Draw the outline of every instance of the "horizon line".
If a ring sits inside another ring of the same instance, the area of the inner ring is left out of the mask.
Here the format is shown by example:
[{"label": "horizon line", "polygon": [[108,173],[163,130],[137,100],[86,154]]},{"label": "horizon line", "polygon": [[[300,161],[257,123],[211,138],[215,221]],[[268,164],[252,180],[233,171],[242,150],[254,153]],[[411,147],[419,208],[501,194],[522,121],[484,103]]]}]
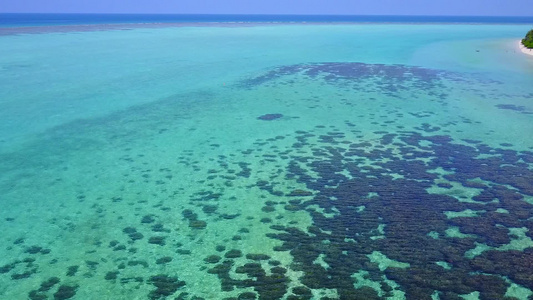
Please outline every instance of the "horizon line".
[{"label": "horizon line", "polygon": [[156,13],[121,12],[0,12],[0,14],[54,14],[87,15],[91,14],[108,15],[206,15],[210,15],[214,16],[218,15],[235,16],[248,16],[252,15],[261,16],[359,16],[357,17],[365,16],[388,17],[529,17],[533,18],[533,15],[440,15],[430,14],[426,15],[422,14],[400,14],[396,15],[392,14],[304,14],[282,13],[269,13],[265,14],[261,13],[239,13],[235,14],[227,13]]}]

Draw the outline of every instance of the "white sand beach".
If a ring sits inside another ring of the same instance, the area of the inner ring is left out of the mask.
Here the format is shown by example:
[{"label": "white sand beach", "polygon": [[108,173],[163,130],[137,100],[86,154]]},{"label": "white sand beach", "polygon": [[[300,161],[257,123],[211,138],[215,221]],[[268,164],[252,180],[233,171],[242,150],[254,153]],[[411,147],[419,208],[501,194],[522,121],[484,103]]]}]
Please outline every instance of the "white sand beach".
[{"label": "white sand beach", "polygon": [[518,44],[521,51],[526,54],[531,55],[533,56],[533,49],[529,49],[524,46],[521,42],[521,40],[519,40]]}]

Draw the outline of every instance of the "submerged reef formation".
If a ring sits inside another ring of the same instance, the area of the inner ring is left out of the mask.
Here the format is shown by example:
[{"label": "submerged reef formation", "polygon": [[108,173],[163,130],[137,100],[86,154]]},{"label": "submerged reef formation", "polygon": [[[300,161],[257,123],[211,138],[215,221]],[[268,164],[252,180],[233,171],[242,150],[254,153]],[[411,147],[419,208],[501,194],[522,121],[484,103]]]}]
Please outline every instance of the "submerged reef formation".
[{"label": "submerged reef formation", "polygon": [[[62,240],[37,240],[23,234],[11,239],[0,267],[1,281],[29,286],[21,297],[32,299],[80,299],[100,288],[118,298],[167,299],[257,299],[264,300],[291,299],[461,299],[468,295],[482,299],[516,299],[518,289],[523,300],[533,293],[533,152],[506,142],[493,143],[490,130],[483,131],[488,137],[458,138],[461,129],[479,126],[478,120],[454,114],[439,116],[450,104],[446,80],[460,84],[465,78],[453,73],[410,66],[354,63],[315,63],[280,67],[238,85],[254,96],[254,88],[278,89],[278,84],[289,86],[291,96],[299,80],[310,85],[319,84],[332,85],[337,95],[324,94],[289,98],[283,106],[273,100],[266,109],[257,110],[257,103],[238,103],[238,108],[212,113],[240,123],[221,123],[225,136],[215,137],[213,122],[194,120],[188,128],[174,115],[184,107],[173,100],[144,108],[138,106],[132,116],[61,129],[77,137],[141,122],[128,133],[114,131],[90,140],[107,140],[113,148],[108,157],[93,158],[88,150],[87,187],[81,184],[71,191],[71,202],[65,201],[49,220],[62,238],[71,238],[61,248],[54,245]],[[527,118],[530,111],[525,103],[487,103],[494,112]],[[73,142],[53,137],[57,157],[74,157],[78,149],[65,151]],[[232,131],[251,125],[257,137],[234,138]],[[57,164],[57,169],[67,172],[75,160]],[[21,215],[5,218],[10,227],[16,225]],[[202,135],[190,134],[205,123]],[[51,163],[44,168],[50,174],[55,165]],[[208,106],[202,106],[197,114],[206,113]],[[187,146],[189,138],[198,140]],[[63,187],[57,195],[65,196]]]},{"label": "submerged reef formation", "polygon": [[[281,202],[290,199],[284,208],[287,212],[306,211],[312,216],[313,225],[304,230],[292,226],[272,225],[268,237],[283,243],[273,251],[290,253],[293,263],[289,266],[281,266],[267,254],[246,253],[244,263],[240,258],[244,254],[236,249],[225,252],[224,257],[212,255],[203,259],[209,267],[208,272],[219,277],[222,291],[253,287],[255,293],[242,293],[239,299],[279,299],[285,295],[290,299],[312,299],[318,290],[335,290],[339,299],[431,299],[433,294],[442,299],[461,299],[461,295],[478,292],[481,299],[513,299],[506,296],[511,281],[533,290],[532,247],[520,251],[508,246],[518,239],[517,230],[526,233],[522,238],[530,241],[533,236],[533,205],[524,199],[533,195],[532,151],[519,152],[490,147],[477,141],[455,141],[447,135],[423,135],[417,132],[373,132],[379,137],[369,141],[353,141],[332,127],[328,133],[321,133],[321,128],[309,131],[297,131],[293,149],[314,149],[310,155],[293,154],[287,166],[287,179],[296,180],[306,186],[307,190],[295,189],[283,195],[273,194]],[[301,273],[300,286],[289,289],[288,269]],[[476,195],[457,194],[462,188],[476,190]],[[257,187],[264,188],[268,183],[258,182]],[[267,203],[267,207],[274,209],[275,203]],[[468,216],[463,212],[477,212]],[[316,299],[334,299],[324,296]]]},{"label": "submerged reef formation", "polygon": [[324,63],[302,64],[283,66],[276,68],[261,75],[243,81],[238,85],[243,88],[251,88],[255,86],[263,85],[281,77],[298,74],[312,80],[322,79],[329,84],[346,86],[346,80],[350,80],[352,84],[346,87],[357,88],[360,80],[373,79],[377,79],[374,83],[381,93],[391,96],[398,97],[395,93],[401,90],[408,90],[412,88],[432,88],[437,85],[440,86],[439,81],[444,78],[451,80],[462,80],[460,75],[454,73],[419,67],[400,65],[368,64],[356,62],[351,63],[335,62],[330,63]]},{"label": "submerged reef formation", "polygon": [[[371,280],[379,283],[382,289],[371,292],[372,298],[393,297],[390,280],[398,284],[408,299],[429,299],[436,292],[444,299],[456,299],[460,295],[479,291],[482,299],[503,299],[508,286],[507,278],[533,290],[533,271],[526,267],[532,264],[532,247],[524,251],[500,250],[514,238],[510,228],[524,228],[528,238],[533,238],[533,205],[524,200],[524,195],[533,196],[532,169],[533,153],[490,148],[485,145],[454,143],[449,136],[423,136],[415,132],[385,133],[373,143],[349,143],[345,140],[335,139],[341,144],[346,143],[345,147],[325,146],[313,156],[296,158],[291,162],[289,176],[297,179],[317,194],[313,198],[297,205],[312,214],[314,225],[306,232],[290,227],[276,228],[280,232],[269,237],[285,241],[278,251],[290,251],[296,261],[295,266],[305,274],[301,282],[310,288],[328,287],[338,289],[341,299],[370,299],[366,290],[360,298],[362,291],[354,286],[352,276],[363,269]],[[480,194],[467,201],[446,194],[452,185],[476,188]],[[402,266],[381,267],[376,257],[383,257],[403,263]],[[477,255],[470,252],[479,244],[496,248]],[[314,135],[306,133],[301,135],[299,143],[317,145],[311,141]],[[467,210],[478,211],[478,216],[449,216]],[[450,235],[450,228],[457,228],[465,237]],[[326,266],[314,263],[320,257]]]}]

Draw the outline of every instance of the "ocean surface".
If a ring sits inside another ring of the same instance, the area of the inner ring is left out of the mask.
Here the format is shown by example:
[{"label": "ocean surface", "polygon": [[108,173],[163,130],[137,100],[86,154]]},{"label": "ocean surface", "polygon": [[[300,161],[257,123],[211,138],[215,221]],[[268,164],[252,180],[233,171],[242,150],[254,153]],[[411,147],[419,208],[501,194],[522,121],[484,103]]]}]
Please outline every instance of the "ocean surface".
[{"label": "ocean surface", "polygon": [[223,23],[285,23],[289,22],[296,23],[303,23],[307,22],[314,23],[417,23],[444,23],[451,24],[455,23],[472,24],[533,24],[533,16],[426,16],[362,15],[234,15],[190,14],[179,15],[175,14],[60,14],[18,13],[0,13],[0,27],[42,26],[51,25],[72,25],[95,24],[140,23],[188,23],[192,22]]},{"label": "ocean surface", "polygon": [[518,42],[531,28],[531,19],[447,18],[398,17],[386,20],[372,17],[329,21],[319,16],[271,19],[258,16],[212,20],[157,16],[130,17],[53,15],[1,15],[0,20],[0,235],[0,299],[240,299],[532,299],[533,288],[533,57],[519,51]]}]

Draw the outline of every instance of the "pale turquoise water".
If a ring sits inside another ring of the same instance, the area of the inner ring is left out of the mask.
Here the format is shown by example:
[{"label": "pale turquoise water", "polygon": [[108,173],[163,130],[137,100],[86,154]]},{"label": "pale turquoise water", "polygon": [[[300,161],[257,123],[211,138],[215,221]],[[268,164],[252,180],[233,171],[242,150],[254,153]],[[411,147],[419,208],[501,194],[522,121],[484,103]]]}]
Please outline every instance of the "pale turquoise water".
[{"label": "pale turquoise water", "polygon": [[[529,26],[449,25],[282,25],[243,27],[188,27],[0,36],[0,191],[2,231],[0,257],[0,295],[7,299],[160,299],[222,299],[231,297],[269,299],[416,299],[501,298],[505,295],[525,299],[533,294],[533,275],[527,265],[533,261],[533,169],[533,57],[520,53],[517,44]],[[48,289],[40,284],[55,276],[60,281]],[[282,115],[271,120],[257,119],[266,114]],[[231,249],[242,251],[232,257]]]}]

